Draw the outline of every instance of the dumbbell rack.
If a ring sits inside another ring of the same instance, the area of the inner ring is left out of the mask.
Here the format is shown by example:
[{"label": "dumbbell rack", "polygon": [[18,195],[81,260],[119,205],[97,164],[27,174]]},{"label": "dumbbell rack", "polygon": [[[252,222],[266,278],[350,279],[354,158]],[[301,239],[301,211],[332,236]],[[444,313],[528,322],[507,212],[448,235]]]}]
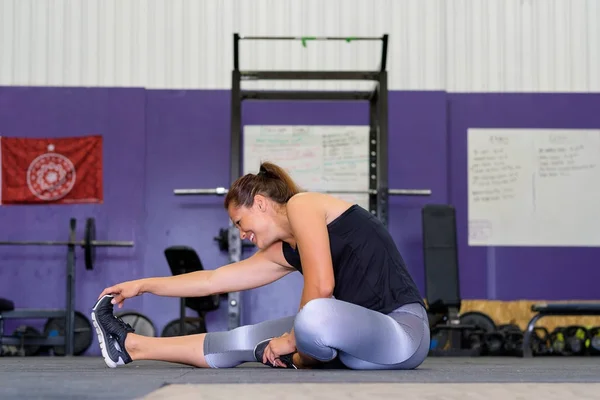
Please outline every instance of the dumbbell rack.
[{"label": "dumbbell rack", "polygon": [[[66,309],[17,309],[0,313],[0,353],[2,345],[7,345],[20,346],[21,344],[28,345],[55,346],[65,345],[65,356],[72,356],[74,351],[75,311],[75,293],[74,289],[75,281],[75,273],[76,219],[71,217],[70,222],[70,231],[69,240],[72,244],[68,244],[66,271]],[[65,336],[41,337],[36,338],[32,337],[20,338],[22,337],[4,336],[4,320],[9,319],[44,319],[47,318],[66,318],[65,329]]]}]

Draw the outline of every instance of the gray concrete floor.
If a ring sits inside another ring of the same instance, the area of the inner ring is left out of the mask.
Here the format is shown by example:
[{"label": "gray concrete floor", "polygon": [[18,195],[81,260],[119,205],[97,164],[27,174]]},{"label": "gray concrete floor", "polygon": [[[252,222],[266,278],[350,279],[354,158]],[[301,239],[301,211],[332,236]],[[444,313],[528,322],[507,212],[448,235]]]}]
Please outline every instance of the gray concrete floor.
[{"label": "gray concrete floor", "polygon": [[347,398],[373,396],[384,398],[403,394],[403,398],[459,398],[463,400],[471,398],[518,398],[523,396],[548,399],[569,396],[580,399],[592,395],[599,399],[600,379],[600,357],[544,358],[525,359],[515,358],[428,358],[419,369],[411,371],[296,370],[272,369],[252,362],[233,369],[199,369],[162,362],[136,362],[117,369],[108,369],[100,357],[38,357],[30,358],[0,357],[0,399],[146,399],[185,398],[204,399],[242,397],[246,399],[327,398],[342,396]]}]

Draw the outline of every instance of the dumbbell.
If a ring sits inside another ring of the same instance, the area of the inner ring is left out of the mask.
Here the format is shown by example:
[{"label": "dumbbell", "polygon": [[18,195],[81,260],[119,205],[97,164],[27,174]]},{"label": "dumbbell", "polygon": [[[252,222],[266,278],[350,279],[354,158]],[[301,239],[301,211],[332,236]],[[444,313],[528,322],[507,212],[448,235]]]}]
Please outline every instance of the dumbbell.
[{"label": "dumbbell", "polygon": [[589,354],[592,355],[600,355],[600,326],[596,326],[589,329],[588,333],[589,343]]},{"label": "dumbbell", "polygon": [[582,355],[586,354],[587,348],[587,342],[589,333],[587,329],[582,326],[575,325],[566,327],[563,331],[565,343],[565,351],[570,355]]},{"label": "dumbbell", "polygon": [[499,326],[499,331],[503,333],[504,339],[504,349],[505,355],[514,356],[518,357],[522,356],[523,350],[523,341],[524,335],[522,331],[518,325],[512,324],[507,324]]},{"label": "dumbbell", "polygon": [[543,327],[535,327],[532,333],[531,345],[532,353],[538,356],[547,355],[551,354],[550,334],[547,328]]}]

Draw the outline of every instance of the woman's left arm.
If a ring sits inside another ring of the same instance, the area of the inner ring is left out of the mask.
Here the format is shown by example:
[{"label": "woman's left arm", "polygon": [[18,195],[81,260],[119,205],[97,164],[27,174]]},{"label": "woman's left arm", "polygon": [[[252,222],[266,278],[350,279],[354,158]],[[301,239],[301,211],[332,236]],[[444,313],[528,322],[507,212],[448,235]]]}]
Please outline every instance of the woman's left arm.
[{"label": "woman's left arm", "polygon": [[333,294],[335,283],[325,211],[320,205],[321,200],[309,194],[305,194],[293,197],[287,204],[288,219],[291,225],[297,244],[302,262],[302,269],[304,284],[300,305],[300,310],[311,300],[318,298],[330,298]]},{"label": "woman's left arm", "polygon": [[[311,300],[319,298],[330,298],[333,294],[335,283],[326,218],[326,213],[312,194],[295,195],[287,204],[288,219],[291,225],[302,262],[302,271],[304,282],[299,309],[300,310]],[[281,355],[296,352],[296,342],[294,328],[290,333],[274,339],[268,345],[263,354],[263,362],[269,361],[275,366],[284,367],[283,363],[277,358]],[[302,363],[310,363],[315,362],[301,357]]]}]

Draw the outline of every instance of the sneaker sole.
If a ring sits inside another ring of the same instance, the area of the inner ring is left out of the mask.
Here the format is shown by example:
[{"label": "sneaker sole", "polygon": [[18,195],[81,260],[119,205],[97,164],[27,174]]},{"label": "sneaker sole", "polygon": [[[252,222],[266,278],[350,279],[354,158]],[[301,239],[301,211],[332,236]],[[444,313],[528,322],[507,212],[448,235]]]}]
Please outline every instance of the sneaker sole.
[{"label": "sneaker sole", "polygon": [[106,342],[103,330],[100,327],[97,321],[95,312],[98,305],[102,299],[100,299],[94,306],[91,315],[92,323],[96,331],[98,340],[102,355],[107,366],[111,368],[116,368],[117,364],[109,356],[106,347]]}]

